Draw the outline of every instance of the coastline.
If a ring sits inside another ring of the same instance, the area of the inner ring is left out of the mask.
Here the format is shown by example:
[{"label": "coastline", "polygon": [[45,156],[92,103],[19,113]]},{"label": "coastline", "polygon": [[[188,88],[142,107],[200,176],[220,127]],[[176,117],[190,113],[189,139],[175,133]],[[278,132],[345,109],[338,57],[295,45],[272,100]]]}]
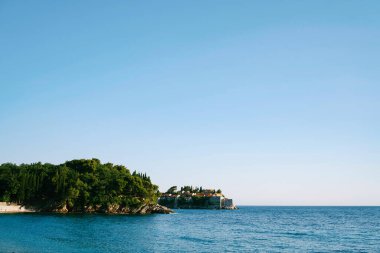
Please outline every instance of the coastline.
[{"label": "coastline", "polygon": [[0,214],[7,213],[32,213],[37,211],[35,210],[34,210],[30,208],[26,208],[25,206],[21,205],[13,204],[15,203],[0,202]]},{"label": "coastline", "polygon": [[0,202],[0,214],[23,213],[59,213],[63,214],[68,213],[86,213],[119,214],[134,215],[157,214],[169,214],[174,212],[171,209],[157,204],[147,204],[143,205],[138,208],[132,209],[125,208],[121,209],[118,208],[106,210],[88,210],[81,212],[69,212],[66,207],[58,209],[50,210],[50,211],[28,208],[23,205],[19,205],[14,203]]}]

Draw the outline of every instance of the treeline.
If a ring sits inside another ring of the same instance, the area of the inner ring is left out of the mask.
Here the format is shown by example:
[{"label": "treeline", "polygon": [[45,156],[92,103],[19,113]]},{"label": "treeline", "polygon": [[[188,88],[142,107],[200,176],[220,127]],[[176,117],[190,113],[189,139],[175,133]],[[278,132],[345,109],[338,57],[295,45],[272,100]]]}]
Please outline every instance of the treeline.
[{"label": "treeline", "polygon": [[91,208],[106,208],[112,205],[116,205],[126,207],[137,207],[145,203],[156,203],[158,195],[158,187],[152,183],[149,177],[145,174],[135,172],[131,173],[125,166],[119,165],[114,165],[110,163],[103,164],[97,159],[83,159],[69,161],[59,165],[37,163],[16,165],[17,164],[7,163],[0,165],[0,201],[7,202],[13,202],[25,205],[36,206],[47,209],[51,209],[65,207],[69,211],[85,211]]},{"label": "treeline", "polygon": [[219,189],[215,191],[214,189],[210,190],[211,189],[203,189],[202,185],[201,187],[186,186],[180,187],[179,191],[177,186],[172,186],[165,192],[168,194],[180,194],[184,192],[191,193],[201,193],[208,192],[213,194],[217,193],[221,193],[223,192]]}]

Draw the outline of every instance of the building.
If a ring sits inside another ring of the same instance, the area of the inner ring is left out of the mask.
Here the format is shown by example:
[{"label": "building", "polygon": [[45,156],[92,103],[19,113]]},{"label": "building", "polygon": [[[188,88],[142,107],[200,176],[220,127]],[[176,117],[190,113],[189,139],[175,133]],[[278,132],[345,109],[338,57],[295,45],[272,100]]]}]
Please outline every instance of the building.
[{"label": "building", "polygon": [[221,194],[203,194],[205,193],[199,194],[200,193],[192,195],[186,194],[176,195],[168,194],[164,194],[158,199],[158,203],[169,208],[190,209],[237,209],[233,204],[233,200],[226,198]]}]

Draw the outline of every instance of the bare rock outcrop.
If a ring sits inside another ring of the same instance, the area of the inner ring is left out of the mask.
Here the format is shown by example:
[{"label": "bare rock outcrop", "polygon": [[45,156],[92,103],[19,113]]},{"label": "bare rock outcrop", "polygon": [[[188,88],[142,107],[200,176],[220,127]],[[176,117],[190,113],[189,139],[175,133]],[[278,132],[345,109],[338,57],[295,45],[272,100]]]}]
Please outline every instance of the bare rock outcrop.
[{"label": "bare rock outcrop", "polygon": [[168,214],[173,213],[173,211],[167,207],[156,204],[146,204],[139,207],[140,208],[130,210],[130,213],[133,214],[156,214],[154,213],[163,214]]}]

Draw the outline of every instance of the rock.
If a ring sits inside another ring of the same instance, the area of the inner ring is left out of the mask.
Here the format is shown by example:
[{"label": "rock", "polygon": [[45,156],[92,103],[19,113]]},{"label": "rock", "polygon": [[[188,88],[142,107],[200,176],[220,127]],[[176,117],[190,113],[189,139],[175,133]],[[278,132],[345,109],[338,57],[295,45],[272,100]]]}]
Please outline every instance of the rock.
[{"label": "rock", "polygon": [[126,207],[123,207],[118,211],[123,214],[123,213],[126,214],[131,213],[131,209],[130,209]]},{"label": "rock", "polygon": [[62,207],[54,209],[53,212],[60,213],[67,213],[68,211],[66,204],[62,206]]},{"label": "rock", "polygon": [[139,208],[131,210],[129,210],[128,214],[142,214],[140,215],[149,214],[156,214],[154,213],[163,214],[169,214],[174,212],[170,209],[166,207],[156,204],[145,204]]},{"label": "rock", "polygon": [[96,205],[94,206],[85,206],[84,210],[80,210],[72,209],[68,210],[67,205],[62,205],[64,206],[53,208],[47,209],[45,210],[49,212],[60,213],[96,213],[119,214],[138,214],[142,215],[147,214],[169,214],[174,212],[167,207],[156,204],[144,204],[136,208],[123,207],[117,204],[111,204],[107,206]]},{"label": "rock", "polygon": [[92,213],[96,211],[94,207],[92,206],[86,206],[85,208],[85,212],[88,213]]},{"label": "rock", "polygon": [[118,213],[119,208],[120,206],[116,204],[111,204],[113,205],[108,205],[107,208],[106,213],[112,213],[110,214],[114,213]]},{"label": "rock", "polygon": [[223,209],[230,210],[237,210],[238,209],[237,206],[233,205],[234,206],[228,206],[223,208]]},{"label": "rock", "polygon": [[146,205],[142,206],[142,208],[137,212],[140,214],[145,214],[150,213],[150,205]]},{"label": "rock", "polygon": [[170,209],[164,206],[162,206],[157,204],[153,206],[151,214],[152,213],[167,214],[173,213],[174,212]]}]

